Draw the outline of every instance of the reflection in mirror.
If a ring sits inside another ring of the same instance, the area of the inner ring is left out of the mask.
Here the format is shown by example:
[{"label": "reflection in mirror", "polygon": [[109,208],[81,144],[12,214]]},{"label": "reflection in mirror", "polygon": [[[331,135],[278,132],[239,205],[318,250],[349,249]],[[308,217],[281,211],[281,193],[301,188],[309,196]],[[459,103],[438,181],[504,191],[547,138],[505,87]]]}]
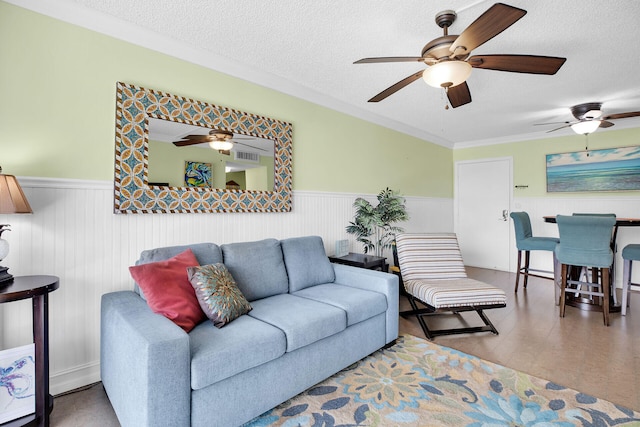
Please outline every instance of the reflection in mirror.
[{"label": "reflection in mirror", "polygon": [[185,174],[186,165],[190,162],[203,163],[210,166],[211,181],[202,186],[218,189],[254,190],[274,191],[274,143],[268,139],[228,132],[228,140],[232,144],[230,150],[218,150],[211,147],[215,138],[210,133],[216,134],[218,130],[160,119],[148,118],[149,145],[148,184],[175,187],[188,186]]},{"label": "reflection in mirror", "polygon": [[[116,111],[114,189],[114,212],[123,213],[275,212],[287,212],[291,210],[292,188],[292,125],[287,122],[215,105],[205,102],[118,82],[116,94]],[[234,141],[230,147],[223,146],[230,141]]]}]

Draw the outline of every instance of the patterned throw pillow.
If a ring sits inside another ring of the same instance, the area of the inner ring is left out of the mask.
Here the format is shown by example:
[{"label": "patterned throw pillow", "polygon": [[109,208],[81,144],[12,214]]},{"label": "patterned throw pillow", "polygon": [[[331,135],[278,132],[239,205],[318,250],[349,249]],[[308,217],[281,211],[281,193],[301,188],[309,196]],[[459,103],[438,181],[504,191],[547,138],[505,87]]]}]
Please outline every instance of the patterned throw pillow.
[{"label": "patterned throw pillow", "polygon": [[200,306],[210,320],[219,328],[253,309],[238,287],[234,279],[223,263],[219,263],[202,266],[187,268],[187,273],[190,281],[195,291]]}]

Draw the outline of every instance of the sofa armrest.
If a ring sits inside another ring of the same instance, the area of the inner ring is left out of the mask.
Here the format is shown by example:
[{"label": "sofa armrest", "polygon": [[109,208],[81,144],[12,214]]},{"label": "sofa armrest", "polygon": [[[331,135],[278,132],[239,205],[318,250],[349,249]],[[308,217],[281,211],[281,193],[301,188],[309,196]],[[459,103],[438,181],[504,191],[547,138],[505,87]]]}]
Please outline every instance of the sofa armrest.
[{"label": "sofa armrest", "polygon": [[382,293],[385,295],[387,300],[386,325],[386,344],[398,338],[399,306],[399,284],[398,277],[392,274],[334,263],[333,265],[336,277],[334,283]]},{"label": "sofa armrest", "polygon": [[103,294],[101,304],[101,377],[103,384],[120,422],[124,426],[190,426],[190,356],[189,337],[183,330],[168,319],[161,315],[153,313],[144,300],[131,290]]}]

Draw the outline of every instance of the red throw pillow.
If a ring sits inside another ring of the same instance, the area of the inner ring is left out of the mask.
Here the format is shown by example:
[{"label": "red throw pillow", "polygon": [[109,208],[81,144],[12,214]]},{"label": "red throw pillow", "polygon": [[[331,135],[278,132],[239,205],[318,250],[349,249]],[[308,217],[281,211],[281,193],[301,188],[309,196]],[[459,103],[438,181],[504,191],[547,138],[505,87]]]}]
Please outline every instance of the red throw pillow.
[{"label": "red throw pillow", "polygon": [[187,274],[187,267],[199,266],[199,262],[191,250],[187,250],[167,260],[129,267],[130,274],[142,290],[149,305],[153,312],[163,315],[175,323],[187,332],[207,318],[200,306]]}]

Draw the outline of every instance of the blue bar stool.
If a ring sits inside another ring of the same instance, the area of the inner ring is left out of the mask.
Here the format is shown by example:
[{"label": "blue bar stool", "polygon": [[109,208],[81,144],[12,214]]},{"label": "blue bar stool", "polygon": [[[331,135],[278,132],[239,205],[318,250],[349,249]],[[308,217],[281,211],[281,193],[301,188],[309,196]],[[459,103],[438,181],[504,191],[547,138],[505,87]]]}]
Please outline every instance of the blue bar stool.
[{"label": "blue bar stool", "polygon": [[[602,297],[602,307],[604,324],[609,327],[610,283],[610,270],[613,263],[613,252],[610,245],[612,232],[616,222],[616,217],[584,216],[568,216],[558,215],[556,219],[560,236],[560,243],[556,246],[555,253],[557,261],[561,264],[561,280],[560,317],[564,317],[566,304],[566,292]],[[569,266],[587,267],[592,269],[592,282],[569,279]]]},{"label": "blue bar stool", "polygon": [[630,285],[636,285],[631,282],[632,268],[632,261],[640,261],[640,244],[630,244],[625,246],[622,252],[622,257],[624,261],[623,270],[622,297],[621,315],[626,315],[626,311],[629,301]]},{"label": "blue bar stool", "polygon": [[[518,291],[520,273],[524,275],[523,286],[526,290],[528,278],[530,276],[548,279],[553,279],[553,277],[544,276],[530,273],[531,272],[548,273],[553,274],[553,272],[545,270],[532,269],[529,267],[530,259],[530,251],[538,250],[549,251],[553,252],[556,246],[559,242],[559,238],[549,237],[533,237],[530,218],[527,212],[512,212],[510,215],[513,220],[515,231],[516,244],[518,251],[516,280],[515,287],[515,292]],[[523,251],[525,255],[524,265],[522,265],[522,255]]]},{"label": "blue bar stool", "polygon": [[[615,271],[615,260],[616,246],[617,226],[614,227],[613,233],[611,239],[611,246],[614,256],[613,264],[610,270],[610,279],[611,283],[615,283],[615,279],[614,275]],[[611,217],[615,218],[617,217],[615,213],[574,213],[571,215],[578,216],[584,216],[607,217]],[[612,296],[614,304],[617,304],[617,295],[613,287],[614,291]],[[588,276],[588,272],[586,268],[583,269],[584,274]]]}]

